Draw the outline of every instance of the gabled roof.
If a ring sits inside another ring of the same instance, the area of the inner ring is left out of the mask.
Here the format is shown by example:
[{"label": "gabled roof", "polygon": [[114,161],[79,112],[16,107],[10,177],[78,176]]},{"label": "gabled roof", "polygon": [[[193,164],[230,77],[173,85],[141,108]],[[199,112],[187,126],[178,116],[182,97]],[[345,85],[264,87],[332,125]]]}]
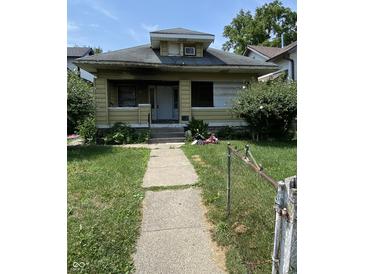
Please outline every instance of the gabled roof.
[{"label": "gabled roof", "polygon": [[90,53],[93,54],[94,54],[93,49],[89,47],[67,47],[67,56],[70,57],[82,57]]},{"label": "gabled roof", "polygon": [[250,50],[254,52],[258,53],[262,55],[268,59],[268,60],[273,59],[281,55],[286,53],[292,49],[297,46],[297,41],[294,42],[288,45],[283,48],[274,47],[260,46],[248,45],[244,55],[247,56],[247,52]]},{"label": "gabled roof", "polygon": [[160,30],[154,31],[149,33],[164,34],[178,34],[195,35],[214,35],[212,34],[207,33],[196,31],[195,31],[183,28],[173,28],[169,29]]}]

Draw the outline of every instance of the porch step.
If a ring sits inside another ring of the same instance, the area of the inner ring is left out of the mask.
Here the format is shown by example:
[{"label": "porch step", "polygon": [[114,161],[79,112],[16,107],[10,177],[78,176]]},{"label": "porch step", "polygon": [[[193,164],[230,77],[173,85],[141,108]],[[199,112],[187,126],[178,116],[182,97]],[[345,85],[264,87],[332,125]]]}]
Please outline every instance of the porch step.
[{"label": "porch step", "polygon": [[185,137],[173,137],[171,138],[152,138],[147,142],[150,144],[167,143],[178,143],[183,142],[185,141]]},{"label": "porch step", "polygon": [[181,137],[185,137],[184,132],[164,132],[160,131],[162,132],[151,132],[151,137],[154,138],[164,138]]},{"label": "porch step", "polygon": [[179,128],[169,128],[165,127],[167,128],[151,128],[151,137],[154,138],[174,138],[179,137],[184,138],[185,136],[183,127]]}]

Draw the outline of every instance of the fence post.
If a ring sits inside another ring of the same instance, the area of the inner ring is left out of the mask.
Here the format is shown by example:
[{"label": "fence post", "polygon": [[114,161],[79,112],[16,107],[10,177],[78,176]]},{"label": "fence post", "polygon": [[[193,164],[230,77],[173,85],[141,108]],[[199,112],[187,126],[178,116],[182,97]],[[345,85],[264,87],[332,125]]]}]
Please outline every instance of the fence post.
[{"label": "fence post", "polygon": [[281,234],[282,218],[281,211],[283,207],[284,203],[284,191],[285,183],[281,180],[278,184],[277,194],[275,202],[275,208],[276,214],[275,221],[274,242],[273,252],[272,259],[272,274],[277,274],[279,271],[279,249],[281,238]]},{"label": "fence post", "polygon": [[230,213],[231,209],[231,152],[230,143],[228,143],[227,146],[227,217],[229,217],[231,212]]}]

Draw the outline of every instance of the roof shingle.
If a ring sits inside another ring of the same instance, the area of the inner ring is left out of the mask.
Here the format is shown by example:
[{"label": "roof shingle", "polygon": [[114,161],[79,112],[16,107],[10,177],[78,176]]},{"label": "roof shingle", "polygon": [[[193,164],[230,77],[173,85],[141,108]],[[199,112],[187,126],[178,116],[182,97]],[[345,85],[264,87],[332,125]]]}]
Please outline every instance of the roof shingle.
[{"label": "roof shingle", "polygon": [[204,56],[200,58],[183,56],[160,56],[159,50],[153,49],[148,44],[135,47],[108,52],[91,56],[87,56],[77,59],[75,63],[79,62],[81,63],[87,61],[87,63],[109,62],[134,63],[160,65],[174,65],[179,66],[183,65],[192,66],[246,66],[269,67],[276,67],[275,64],[254,59],[244,56],[231,53],[216,49],[209,48],[204,52]]},{"label": "roof shingle", "polygon": [[169,29],[160,30],[154,31],[150,33],[168,34],[178,34],[195,35],[214,35],[212,34],[207,33],[196,31],[195,31],[183,28],[173,28]]},{"label": "roof shingle", "polygon": [[89,53],[91,51],[93,52],[92,48],[88,47],[67,47],[67,56],[70,57],[82,57]]}]

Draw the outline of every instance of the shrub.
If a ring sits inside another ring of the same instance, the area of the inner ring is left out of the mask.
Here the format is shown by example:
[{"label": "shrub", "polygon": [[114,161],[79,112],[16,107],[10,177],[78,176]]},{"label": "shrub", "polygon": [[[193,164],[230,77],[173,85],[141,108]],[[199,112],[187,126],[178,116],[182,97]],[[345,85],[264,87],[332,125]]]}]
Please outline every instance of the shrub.
[{"label": "shrub", "polygon": [[296,93],[296,82],[288,82],[282,79],[278,79],[273,81],[252,83],[248,88],[240,91],[233,105],[233,112],[246,120],[250,125],[251,131],[261,137],[283,137],[287,132],[293,119],[296,117],[297,106]]},{"label": "shrub", "polygon": [[102,133],[100,137],[104,142],[104,144],[120,144],[141,143],[146,142],[149,138],[150,132],[147,130],[137,132],[133,127],[132,129],[129,125],[122,123],[117,123],[113,125],[113,127],[108,130],[105,131],[103,135]]},{"label": "shrub", "polygon": [[78,125],[80,125],[84,120],[90,116],[94,115],[95,107],[94,101],[94,97],[92,93],[92,85],[79,77],[77,73],[72,71],[68,71],[67,74],[67,130],[68,134],[74,133]]},{"label": "shrub", "polygon": [[198,133],[204,136],[205,137],[207,137],[208,133],[208,125],[206,122],[205,124],[203,120],[197,120],[193,118],[192,119],[188,124],[188,130],[190,130],[192,135],[193,136]]},{"label": "shrub", "polygon": [[95,143],[96,138],[96,134],[97,130],[95,123],[95,119],[92,117],[88,117],[82,121],[78,126],[77,128],[80,136],[85,140],[85,143]]},{"label": "shrub", "polygon": [[228,140],[229,139],[233,139],[234,135],[235,137],[235,132],[233,128],[229,126],[226,126],[222,128],[217,131],[217,137],[220,139],[224,139]]}]

